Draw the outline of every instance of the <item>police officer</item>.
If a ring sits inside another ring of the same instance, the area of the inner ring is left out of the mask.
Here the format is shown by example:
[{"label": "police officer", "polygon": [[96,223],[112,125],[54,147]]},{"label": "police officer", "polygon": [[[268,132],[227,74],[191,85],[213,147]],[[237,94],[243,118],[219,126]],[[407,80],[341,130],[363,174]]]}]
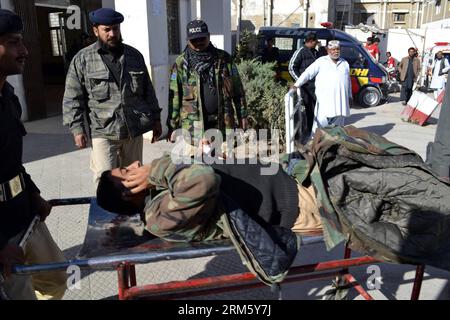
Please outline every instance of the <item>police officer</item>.
[{"label": "police officer", "polygon": [[[228,129],[234,129],[239,126],[246,130],[248,126],[247,119],[248,115],[243,86],[236,66],[233,62],[231,56],[225,51],[215,48],[210,41],[210,34],[207,24],[200,20],[194,20],[187,24],[187,38],[188,44],[184,52],[177,58],[172,70],[172,75],[170,81],[170,88],[169,111],[167,123],[171,131],[183,129],[193,136],[197,130],[202,133],[210,129],[219,129],[223,134]],[[236,117],[239,123],[235,123]]]},{"label": "police officer", "polygon": [[[66,288],[66,278],[65,273],[55,273],[33,276],[12,276],[10,270],[13,264],[39,264],[65,261],[64,256],[53,240],[44,222],[51,210],[51,205],[41,197],[39,190],[26,172],[22,164],[22,156],[23,136],[27,133],[21,121],[21,106],[12,86],[6,80],[8,76],[23,73],[28,52],[23,43],[23,38],[22,34],[23,26],[21,18],[12,12],[0,9],[0,152],[1,156],[0,163],[0,264],[2,268],[0,286],[0,298],[33,300],[37,298],[44,299],[55,299],[62,298]],[[37,214],[42,221],[22,249],[18,245],[24,232]]]},{"label": "police officer", "polygon": [[[290,61],[289,67],[289,71],[294,81],[298,80],[302,74],[311,64],[315,62],[318,57],[318,51],[315,49],[319,42],[318,41],[317,36],[313,31],[306,34],[304,47],[296,51]],[[308,134],[311,134],[314,120],[314,112],[316,104],[315,85],[315,80],[313,79],[301,87],[301,94],[303,103],[306,109],[307,121],[308,129],[307,127]]]},{"label": "police officer", "polygon": [[[80,148],[87,148],[87,135],[91,133],[92,143],[91,168],[94,173],[94,180],[96,184],[102,173],[118,166],[126,166],[136,161],[142,161],[143,155],[143,134],[153,130],[155,142],[161,135],[160,109],[152,83],[142,54],[133,47],[123,44],[120,28],[120,24],[124,21],[123,15],[109,8],[103,8],[90,13],[89,17],[93,25],[93,30],[97,38],[97,42],[83,49],[74,57],[69,69],[66,82],[66,89],[63,102],[63,112],[64,124],[68,126],[74,136],[76,146]],[[90,131],[85,128],[85,116],[89,112]]]}]

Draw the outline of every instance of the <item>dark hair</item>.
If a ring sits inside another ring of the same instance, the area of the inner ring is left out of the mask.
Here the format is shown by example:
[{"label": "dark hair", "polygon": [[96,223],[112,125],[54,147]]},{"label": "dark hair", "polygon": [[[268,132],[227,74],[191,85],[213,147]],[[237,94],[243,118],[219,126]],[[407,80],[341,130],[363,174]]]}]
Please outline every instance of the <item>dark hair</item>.
[{"label": "dark hair", "polygon": [[308,32],[306,35],[305,39],[305,43],[311,41],[315,41],[317,40],[317,36],[316,33],[312,32]]},{"label": "dark hair", "polygon": [[373,42],[373,37],[368,37],[367,40],[367,42]]},{"label": "dark hair", "polygon": [[411,49],[412,50],[416,51],[417,50],[413,47],[411,47],[408,49],[408,53]]},{"label": "dark hair", "polygon": [[106,171],[101,176],[97,190],[97,202],[100,207],[109,212],[118,214],[123,215],[134,215],[138,213],[138,210],[133,203],[130,202],[123,199],[123,193],[127,190],[124,185],[122,189],[115,184],[114,178],[111,174],[111,171]]}]

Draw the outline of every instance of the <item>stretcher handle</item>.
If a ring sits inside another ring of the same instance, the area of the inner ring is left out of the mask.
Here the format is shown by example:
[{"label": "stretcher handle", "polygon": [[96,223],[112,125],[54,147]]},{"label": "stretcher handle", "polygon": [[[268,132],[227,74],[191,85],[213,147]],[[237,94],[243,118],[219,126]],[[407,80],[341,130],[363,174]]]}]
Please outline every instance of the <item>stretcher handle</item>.
[{"label": "stretcher handle", "polygon": [[87,197],[83,198],[75,198],[61,199],[57,199],[49,200],[48,202],[54,207],[66,206],[81,205],[91,204],[94,198],[90,197]]}]

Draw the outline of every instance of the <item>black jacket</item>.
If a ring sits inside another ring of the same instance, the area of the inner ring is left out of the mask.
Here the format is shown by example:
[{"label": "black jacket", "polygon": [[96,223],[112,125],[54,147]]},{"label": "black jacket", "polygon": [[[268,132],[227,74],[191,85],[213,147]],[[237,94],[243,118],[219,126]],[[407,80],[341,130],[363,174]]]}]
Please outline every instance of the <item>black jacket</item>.
[{"label": "black jacket", "polygon": [[450,111],[450,81],[448,81],[446,86],[446,90],[447,94],[445,95],[436,132],[434,145],[432,145],[431,166],[435,173],[440,177],[450,180]]},{"label": "black jacket", "polygon": [[[299,78],[304,71],[318,58],[318,51],[315,49],[310,49],[305,47],[296,51],[290,61],[289,68],[289,72],[295,81]],[[314,84],[314,80],[313,80],[309,82],[308,81],[308,85]]]},{"label": "black jacket", "polygon": [[22,158],[23,136],[27,135],[21,120],[21,107],[18,99],[15,95],[12,86],[5,82],[0,101],[0,183],[4,183],[9,181],[21,173],[23,174],[26,186],[25,191],[13,199],[6,202],[0,202],[0,249],[4,247],[10,239],[26,229],[33,218],[30,197],[30,192],[40,192],[26,172],[22,164]]},{"label": "black jacket", "polygon": [[271,225],[280,226],[287,229],[292,229],[299,214],[299,208],[298,187],[295,180],[285,173],[281,167],[276,168],[276,173],[272,175],[261,176],[264,169],[269,169],[269,166],[260,163],[247,165],[233,164],[213,164],[212,166],[217,174],[221,177],[221,191],[230,197],[243,210],[256,219],[261,220]]}]

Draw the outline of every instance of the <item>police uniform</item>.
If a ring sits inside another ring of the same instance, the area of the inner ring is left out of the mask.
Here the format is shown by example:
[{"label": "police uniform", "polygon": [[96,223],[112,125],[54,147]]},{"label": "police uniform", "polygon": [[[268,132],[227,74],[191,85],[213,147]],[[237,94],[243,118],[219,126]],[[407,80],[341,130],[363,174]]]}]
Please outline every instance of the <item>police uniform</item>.
[{"label": "police uniform", "polygon": [[[201,138],[204,132],[210,129],[219,129],[225,136],[226,130],[235,130],[237,120],[247,119],[248,115],[244,89],[238,70],[230,55],[225,51],[215,48],[211,45],[203,52],[194,52],[189,47],[177,58],[172,70],[172,75],[170,81],[170,94],[167,124],[171,130],[183,129],[195,139],[189,143],[198,146],[197,140]],[[205,22],[200,20],[193,20],[187,26],[187,40],[192,40],[209,36],[209,31]]]},{"label": "police uniform", "polygon": [[[41,193],[26,172],[22,164],[22,158],[23,136],[27,135],[21,120],[21,106],[12,86],[6,82],[0,93],[0,152],[1,156],[0,173],[0,251],[8,244],[18,245],[23,233],[29,226],[35,215],[31,198],[32,193]],[[22,276],[13,276],[9,278],[1,285],[10,299],[36,299],[36,295],[41,299],[62,298],[65,291],[66,277],[64,273],[52,273],[34,277]],[[24,249],[26,264],[38,264],[65,261],[64,255],[53,240],[45,224],[41,223],[31,237]],[[0,36],[11,33],[20,33],[23,27],[20,17],[8,11],[0,9]]]}]

